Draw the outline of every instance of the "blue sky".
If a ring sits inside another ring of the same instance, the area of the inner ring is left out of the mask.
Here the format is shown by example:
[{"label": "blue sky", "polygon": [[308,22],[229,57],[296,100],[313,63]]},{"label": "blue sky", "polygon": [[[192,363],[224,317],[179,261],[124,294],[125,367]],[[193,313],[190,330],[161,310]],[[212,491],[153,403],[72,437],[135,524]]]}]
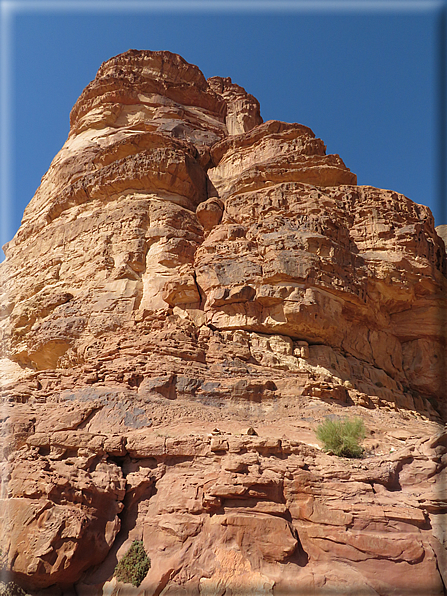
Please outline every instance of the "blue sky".
[{"label": "blue sky", "polygon": [[130,48],[174,51],[201,69],[205,76],[229,76],[259,99],[264,120],[275,119],[308,125],[327,144],[327,153],[338,153],[358,178],[358,183],[395,190],[432,209],[437,224],[447,223],[440,176],[440,128],[443,118],[439,103],[442,98],[440,74],[439,45],[440,2],[378,0],[351,2],[324,1],[224,2],[214,0],[199,2],[92,1],[42,0],[2,2],[2,70],[2,243],[10,239],[18,228],[23,210],[34,194],[51,161],[68,137],[70,110],[103,61]]}]

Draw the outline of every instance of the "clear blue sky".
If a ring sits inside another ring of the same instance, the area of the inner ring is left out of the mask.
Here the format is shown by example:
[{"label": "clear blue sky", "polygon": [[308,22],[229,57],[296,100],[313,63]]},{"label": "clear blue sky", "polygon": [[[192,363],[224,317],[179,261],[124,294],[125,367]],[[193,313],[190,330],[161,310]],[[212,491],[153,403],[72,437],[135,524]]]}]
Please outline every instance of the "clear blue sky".
[{"label": "clear blue sky", "polygon": [[10,239],[19,226],[23,210],[32,197],[51,161],[68,137],[70,110],[83,89],[93,78],[102,62],[130,48],[173,51],[200,67],[205,76],[229,76],[259,99],[264,120],[275,119],[306,124],[327,144],[327,153],[338,153],[350,169],[358,175],[358,183],[399,191],[415,201],[430,206],[438,224],[447,223],[446,212],[440,200],[439,161],[440,94],[439,31],[440,3],[384,0],[383,4],[361,0],[346,5],[342,2],[294,2],[265,5],[255,1],[236,4],[235,10],[229,2],[194,4],[187,2],[165,3],[105,2],[95,11],[93,1],[72,3],[62,0],[44,3],[39,0],[7,3],[2,0],[2,79],[4,106],[2,125],[9,124],[9,135],[3,137],[4,166],[2,243]]}]

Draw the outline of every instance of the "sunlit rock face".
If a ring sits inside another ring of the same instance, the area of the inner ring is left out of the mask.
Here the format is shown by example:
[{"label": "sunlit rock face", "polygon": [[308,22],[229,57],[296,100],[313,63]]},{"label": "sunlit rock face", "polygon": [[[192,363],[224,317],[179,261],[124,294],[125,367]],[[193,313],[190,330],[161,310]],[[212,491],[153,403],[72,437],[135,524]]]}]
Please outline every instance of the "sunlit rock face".
[{"label": "sunlit rock face", "polygon": [[[147,594],[268,594],[280,596],[299,586],[306,595],[352,589],[362,594],[387,595],[417,590],[425,594],[443,594],[445,500],[440,489],[445,481],[447,441],[439,426],[446,420],[446,260],[443,225],[436,232],[431,211],[396,192],[359,185],[338,155],[326,155],[324,143],[305,125],[262,120],[258,101],[228,77],[205,78],[198,68],[174,53],[131,50],[105,62],[72,109],[70,134],[26,209],[20,230],[5,247],[6,260],[1,265],[2,476],[1,545],[14,580],[38,596],[72,594],[123,596],[134,592],[113,578],[113,569],[135,539],[142,539],[153,564],[141,588]],[[362,416],[368,429],[363,462],[344,460],[321,452],[314,431],[326,415]]]}]

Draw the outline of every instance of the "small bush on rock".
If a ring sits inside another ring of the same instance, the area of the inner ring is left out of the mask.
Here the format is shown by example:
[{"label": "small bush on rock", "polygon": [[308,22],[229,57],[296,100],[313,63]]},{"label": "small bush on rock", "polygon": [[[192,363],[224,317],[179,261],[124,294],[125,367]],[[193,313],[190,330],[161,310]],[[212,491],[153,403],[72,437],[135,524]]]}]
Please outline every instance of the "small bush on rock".
[{"label": "small bush on rock", "polygon": [[141,541],[135,540],[128,551],[116,566],[114,574],[118,581],[126,583],[130,583],[136,587],[139,586],[145,577],[150,567],[150,561],[144,549],[143,542]]},{"label": "small bush on rock", "polygon": [[350,458],[362,457],[363,449],[359,443],[366,437],[366,431],[362,418],[332,420],[328,418],[323,423],[318,426],[316,433],[317,438],[322,442],[326,451],[331,451],[336,455],[342,457],[352,457]]},{"label": "small bush on rock", "polygon": [[6,583],[0,581],[0,596],[29,596],[25,591],[13,582],[11,581],[6,584]]}]

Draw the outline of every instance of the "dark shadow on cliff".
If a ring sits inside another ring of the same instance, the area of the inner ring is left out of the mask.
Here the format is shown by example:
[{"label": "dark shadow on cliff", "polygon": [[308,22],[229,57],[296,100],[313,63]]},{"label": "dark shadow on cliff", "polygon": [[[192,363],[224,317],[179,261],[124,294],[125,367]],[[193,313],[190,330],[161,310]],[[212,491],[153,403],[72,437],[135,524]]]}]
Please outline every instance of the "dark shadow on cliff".
[{"label": "dark shadow on cliff", "polygon": [[[117,552],[128,538],[131,531],[135,528],[138,515],[138,504],[143,500],[147,500],[154,496],[157,492],[153,478],[148,478],[147,481],[142,482],[135,488],[127,492],[123,501],[123,509],[119,516],[121,520],[121,527],[107,556],[99,565],[86,571],[77,584],[88,586],[92,585],[99,586],[112,579],[116,567],[118,562]],[[123,469],[128,458],[111,458]],[[135,536],[132,538],[142,540],[142,536]],[[81,588],[80,596],[82,596],[82,588]]]}]

